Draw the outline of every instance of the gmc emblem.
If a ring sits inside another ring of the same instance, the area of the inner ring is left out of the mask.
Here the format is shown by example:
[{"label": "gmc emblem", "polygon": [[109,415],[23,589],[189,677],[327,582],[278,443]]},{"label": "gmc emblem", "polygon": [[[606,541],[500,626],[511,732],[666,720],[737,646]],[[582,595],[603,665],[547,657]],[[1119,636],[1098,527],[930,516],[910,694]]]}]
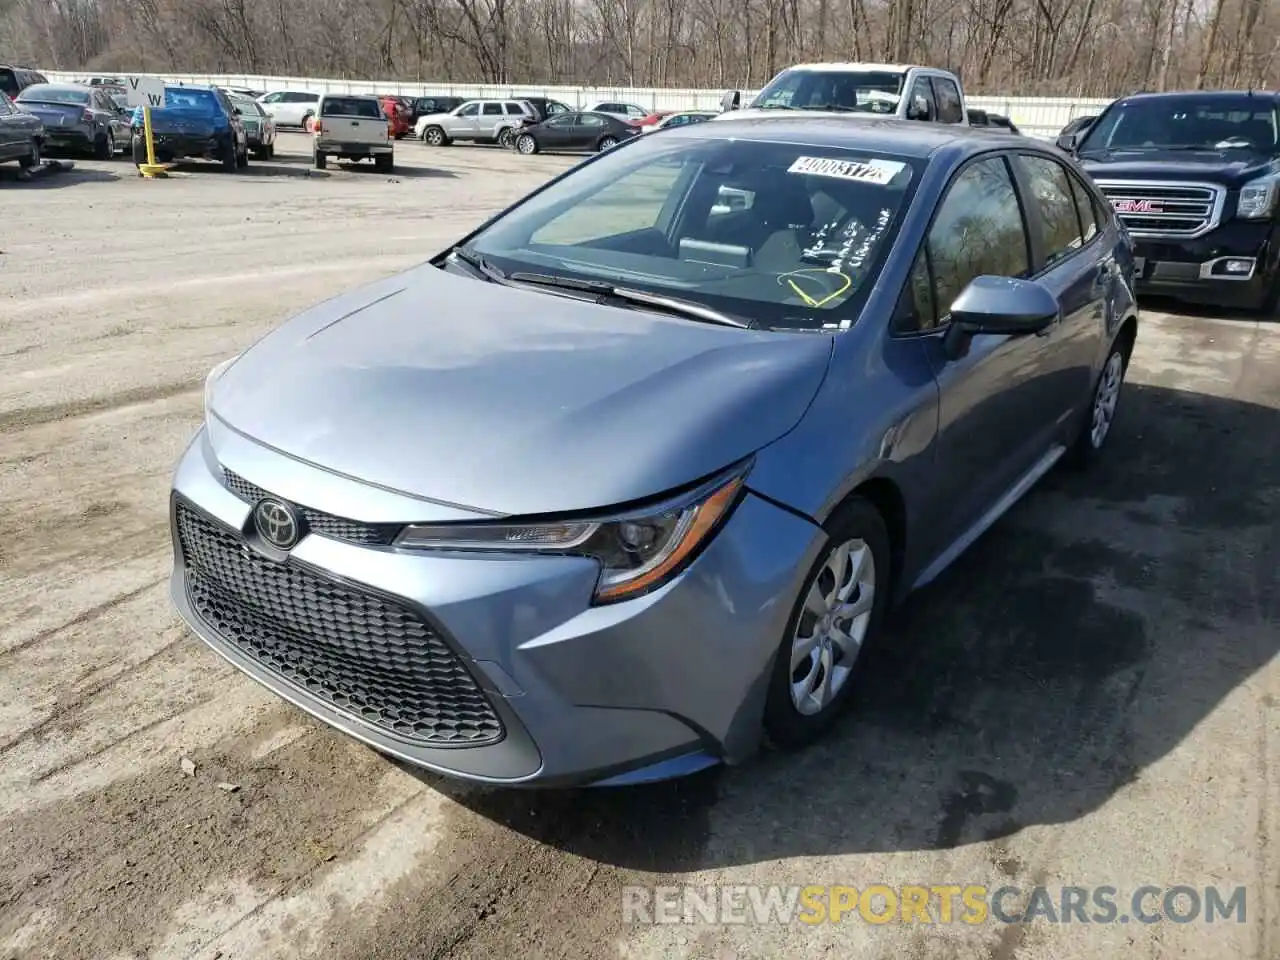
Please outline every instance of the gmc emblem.
[{"label": "gmc emblem", "polygon": [[1120,213],[1158,213],[1163,211],[1163,204],[1160,200],[1141,199],[1118,199],[1113,201],[1114,209]]}]

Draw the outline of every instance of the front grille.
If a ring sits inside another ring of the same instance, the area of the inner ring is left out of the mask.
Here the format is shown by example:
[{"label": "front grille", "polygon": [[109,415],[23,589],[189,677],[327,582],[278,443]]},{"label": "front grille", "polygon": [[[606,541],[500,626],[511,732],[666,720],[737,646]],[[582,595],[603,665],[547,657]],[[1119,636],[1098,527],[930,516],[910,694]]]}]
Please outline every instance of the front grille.
[{"label": "front grille", "polygon": [[[294,504],[295,508],[303,515],[308,530],[318,535],[363,545],[388,545],[393,542],[400,528],[397,524],[375,524],[356,521],[319,511],[302,505]],[[252,504],[274,495],[230,470],[223,469],[227,487],[240,498]]]},{"label": "front grille", "polygon": [[435,631],[406,606],[330,581],[293,560],[280,564],[254,554],[234,531],[218,525],[178,500],[176,519],[190,602],[200,618],[238,651],[325,703],[401,739],[433,746],[480,746],[503,738],[503,723],[461,660]]},{"label": "front grille", "polygon": [[1218,185],[1193,183],[1099,180],[1098,185],[1113,205],[1118,215],[1130,232],[1139,237],[1196,238],[1212,230],[1220,221],[1225,190]]}]

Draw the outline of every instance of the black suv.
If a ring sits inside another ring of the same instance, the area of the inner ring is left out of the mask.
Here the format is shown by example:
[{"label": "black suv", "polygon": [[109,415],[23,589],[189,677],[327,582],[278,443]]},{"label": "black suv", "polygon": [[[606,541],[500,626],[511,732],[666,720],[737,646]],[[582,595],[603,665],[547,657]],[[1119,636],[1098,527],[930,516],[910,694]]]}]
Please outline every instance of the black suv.
[{"label": "black suv", "polygon": [[1060,145],[1074,153],[1110,201],[1135,241],[1137,292],[1167,294],[1189,302],[1274,311],[1280,298],[1280,203],[1280,93],[1247,91],[1140,94],[1116,100],[1086,130],[1060,139]]},{"label": "black suv", "polygon": [[48,82],[44,75],[34,69],[0,64],[0,90],[6,94],[12,99],[16,99],[19,93],[27,87],[37,84],[43,84]]}]

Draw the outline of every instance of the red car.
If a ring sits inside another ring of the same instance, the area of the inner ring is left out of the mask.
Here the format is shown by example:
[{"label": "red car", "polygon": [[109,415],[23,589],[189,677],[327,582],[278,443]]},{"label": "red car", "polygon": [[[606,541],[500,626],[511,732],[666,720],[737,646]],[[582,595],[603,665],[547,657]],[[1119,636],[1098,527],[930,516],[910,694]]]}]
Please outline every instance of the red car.
[{"label": "red car", "polygon": [[384,113],[388,118],[391,134],[394,139],[401,139],[411,131],[410,118],[410,112],[403,101],[397,96],[381,96],[380,100]]},{"label": "red car", "polygon": [[648,125],[657,123],[666,117],[671,115],[674,111],[657,111],[637,120],[629,120],[633,125],[643,127]]}]

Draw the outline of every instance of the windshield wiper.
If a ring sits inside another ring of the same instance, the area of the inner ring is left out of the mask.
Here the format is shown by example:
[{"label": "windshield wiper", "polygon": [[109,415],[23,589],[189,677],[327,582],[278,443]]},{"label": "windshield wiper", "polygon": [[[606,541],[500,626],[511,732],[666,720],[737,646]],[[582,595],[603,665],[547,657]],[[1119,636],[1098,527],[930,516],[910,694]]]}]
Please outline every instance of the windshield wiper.
[{"label": "windshield wiper", "polygon": [[490,264],[484,257],[459,246],[449,251],[449,255],[455,259],[464,263],[490,281],[498,283],[506,283],[507,277],[503,272]]},{"label": "windshield wiper", "polygon": [[752,324],[692,301],[634,289],[615,286],[603,281],[582,280],[543,274],[517,272],[505,278],[509,281],[591,294],[604,299],[612,299],[656,308],[663,311],[684,317],[714,324],[749,330]]},{"label": "windshield wiper", "polygon": [[865,112],[856,107],[842,104],[826,103],[828,104],[810,105],[803,109],[815,111],[840,112]]}]

